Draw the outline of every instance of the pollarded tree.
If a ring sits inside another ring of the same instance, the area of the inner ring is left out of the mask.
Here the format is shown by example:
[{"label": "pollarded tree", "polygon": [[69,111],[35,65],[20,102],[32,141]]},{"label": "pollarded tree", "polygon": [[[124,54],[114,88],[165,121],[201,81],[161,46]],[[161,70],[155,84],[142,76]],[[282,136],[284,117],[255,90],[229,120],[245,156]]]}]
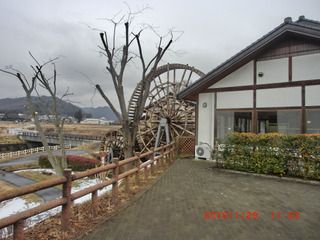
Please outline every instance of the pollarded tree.
[{"label": "pollarded tree", "polygon": [[[126,16],[122,16],[117,22],[113,19],[108,19],[113,25],[113,32],[101,32],[100,37],[102,44],[100,48],[101,52],[107,59],[106,68],[111,77],[116,94],[120,109],[120,114],[116,109],[110,99],[105,93],[99,84],[96,85],[96,88],[105,101],[110,107],[121,123],[124,142],[124,154],[126,158],[133,155],[139,121],[141,118],[148,95],[151,81],[161,60],[173,41],[173,36],[171,32],[169,35],[169,40],[165,41],[164,37],[158,36],[158,42],[156,51],[150,60],[146,61],[141,40],[142,35],[148,28],[144,28],[135,33],[130,31],[130,26],[134,14],[130,13]],[[123,82],[129,80],[124,78],[125,71],[128,64],[134,58],[138,60],[141,64],[141,92],[138,97],[137,104],[132,121],[129,120],[128,107],[126,103],[124,92]],[[117,41],[118,37],[118,31],[119,25],[123,25],[124,37],[124,41],[120,43]]]},{"label": "pollarded tree", "polygon": [[[5,68],[7,69],[0,69],[1,72],[8,74],[17,78],[21,85],[26,95],[28,106],[27,106],[30,113],[33,116],[35,125],[41,139],[41,141],[45,149],[48,154],[48,158],[50,163],[55,171],[57,175],[62,175],[65,168],[67,168],[67,164],[65,150],[65,146],[63,132],[64,119],[60,115],[57,108],[57,104],[58,100],[68,95],[69,95],[68,90],[61,96],[63,97],[58,97],[57,92],[57,75],[55,62],[57,58],[41,63],[29,52],[29,54],[35,63],[31,67],[33,72],[31,77],[28,79],[22,72],[17,69],[10,67]],[[34,103],[32,100],[34,94],[39,96],[38,87],[40,87],[46,91],[49,95],[51,99],[51,105],[47,113],[54,117],[52,119],[54,124],[55,130],[58,135],[59,139],[59,143],[61,150],[61,156],[58,157],[54,155],[52,151],[49,147],[48,141],[45,135],[45,132],[38,118],[38,114]],[[53,73],[49,78],[45,73],[45,68],[49,68],[47,67],[51,64]]]}]

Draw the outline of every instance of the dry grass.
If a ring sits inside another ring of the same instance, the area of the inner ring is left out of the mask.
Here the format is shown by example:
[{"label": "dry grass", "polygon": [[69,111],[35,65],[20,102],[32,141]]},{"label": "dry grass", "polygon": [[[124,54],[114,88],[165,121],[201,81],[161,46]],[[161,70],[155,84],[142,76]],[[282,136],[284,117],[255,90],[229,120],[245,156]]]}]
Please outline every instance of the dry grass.
[{"label": "dry grass", "polygon": [[[66,124],[65,123],[64,128],[65,133],[73,134],[86,135],[102,136],[106,133],[110,131],[112,131],[120,129],[120,125],[111,125],[79,124]],[[0,121],[0,136],[8,136],[7,131],[10,128],[25,128],[31,130],[35,130],[35,126],[31,123],[30,122],[26,123],[17,123],[4,121]],[[51,124],[43,123],[42,125],[46,132],[51,133],[49,132],[54,132],[54,128],[53,124]]]},{"label": "dry grass", "polygon": [[[0,192],[5,195],[7,191],[12,191],[16,189],[17,189],[17,187],[10,184],[6,182],[0,180]],[[21,197],[22,198],[28,202],[30,203],[33,202],[42,202],[42,199],[35,194],[28,194]]]},{"label": "dry grass", "polygon": [[23,141],[16,136],[4,135],[0,135],[0,144],[14,144],[23,143]]},{"label": "dry grass", "polygon": [[[11,172],[13,171],[22,170],[28,169],[39,168],[39,166],[37,162],[35,163],[25,164],[21,164],[9,166],[5,166],[0,168],[0,169]],[[8,161],[9,160],[5,161],[8,162]]]},{"label": "dry grass", "polygon": [[[58,177],[54,174],[49,175],[47,174],[42,173],[44,172],[32,171],[25,171],[16,173],[17,174],[24,177],[31,179],[37,182],[43,181],[55,178]],[[61,190],[62,189],[62,185],[56,185],[58,186],[55,186],[53,187]]]},{"label": "dry grass", "polygon": [[[74,134],[85,135],[102,136],[108,132],[111,131],[117,130],[121,127],[120,126],[110,125],[103,125],[85,124],[65,124],[64,127],[64,132],[67,134]],[[51,124],[43,124],[43,125],[47,132],[53,132],[55,127]]]},{"label": "dry grass", "polygon": [[16,174],[33,180],[38,182],[54,178],[57,176],[53,174],[49,175],[51,174],[46,174],[42,172],[34,171],[22,171],[24,172],[20,172],[16,173]]},{"label": "dry grass", "polygon": [[99,151],[100,147],[100,142],[96,142],[92,143],[78,146],[75,148],[79,150],[94,151]]}]

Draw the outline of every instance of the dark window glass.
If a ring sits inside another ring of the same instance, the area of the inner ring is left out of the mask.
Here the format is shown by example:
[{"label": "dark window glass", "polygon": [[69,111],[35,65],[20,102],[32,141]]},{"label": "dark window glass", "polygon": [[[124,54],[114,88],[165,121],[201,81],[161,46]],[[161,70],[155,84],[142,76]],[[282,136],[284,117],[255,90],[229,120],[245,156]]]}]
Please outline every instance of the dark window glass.
[{"label": "dark window glass", "polygon": [[261,133],[265,133],[276,132],[288,134],[297,134],[301,132],[301,115],[300,111],[287,111],[280,110],[276,111],[258,112],[258,132]]},{"label": "dark window glass", "polygon": [[219,141],[223,141],[227,136],[229,133],[236,132],[251,132],[252,130],[251,121],[252,123],[252,113],[250,112],[242,112],[222,111],[218,111],[216,112],[217,116],[217,138]]}]

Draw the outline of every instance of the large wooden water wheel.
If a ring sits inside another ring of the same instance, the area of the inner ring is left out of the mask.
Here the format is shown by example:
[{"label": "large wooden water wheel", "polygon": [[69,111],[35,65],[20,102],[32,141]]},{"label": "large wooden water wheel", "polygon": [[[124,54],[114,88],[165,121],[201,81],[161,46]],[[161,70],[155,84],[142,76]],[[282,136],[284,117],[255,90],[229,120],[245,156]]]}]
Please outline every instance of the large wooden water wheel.
[{"label": "large wooden water wheel", "polygon": [[[195,131],[195,106],[193,102],[182,100],[176,98],[179,92],[191,84],[192,80],[197,79],[203,75],[203,73],[191,66],[179,64],[168,64],[158,68],[158,70],[154,78],[152,79],[148,98],[138,129],[138,134],[137,138],[142,152],[148,150],[153,146],[154,148],[159,124],[161,119],[166,119],[168,124],[170,136],[170,140],[174,139],[179,136],[194,135]],[[166,142],[165,134],[162,130],[160,137],[160,144]]]},{"label": "large wooden water wheel", "polygon": [[[174,139],[179,136],[194,135],[195,131],[195,106],[193,102],[182,100],[176,98],[179,92],[191,84],[193,80],[195,80],[204,75],[201,71],[188,65],[178,64],[167,64],[158,68],[150,81],[150,87],[147,102],[146,100],[145,108],[139,123],[138,128],[137,140],[138,146],[141,152],[146,151],[155,146],[156,137],[160,120],[162,119],[166,119],[168,124],[170,136],[170,140]],[[130,99],[128,107],[129,120],[133,122],[133,117],[137,106],[137,102],[142,91],[142,83],[139,82]],[[113,147],[123,146],[123,140],[121,136],[121,132],[120,131],[115,139],[115,137],[108,139],[108,136],[103,140],[101,149],[109,149]],[[160,136],[160,143],[165,143],[165,139],[164,136]],[[121,157],[124,155],[118,156],[113,150],[113,157]]]}]

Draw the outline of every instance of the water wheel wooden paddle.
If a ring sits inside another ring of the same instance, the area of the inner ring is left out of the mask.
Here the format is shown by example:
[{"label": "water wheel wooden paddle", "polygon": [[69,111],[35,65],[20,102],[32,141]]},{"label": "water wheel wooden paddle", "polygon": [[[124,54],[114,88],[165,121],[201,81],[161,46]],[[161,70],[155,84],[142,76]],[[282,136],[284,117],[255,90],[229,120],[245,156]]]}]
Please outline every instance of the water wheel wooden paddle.
[{"label": "water wheel wooden paddle", "polygon": [[[194,135],[195,133],[195,105],[193,102],[177,99],[178,93],[185,88],[190,85],[192,81],[204,75],[201,71],[188,65],[178,64],[168,64],[158,68],[154,77],[151,82],[148,99],[138,128],[137,140],[140,146],[142,152],[146,151],[155,146],[157,132],[160,120],[163,118],[167,119],[168,127],[169,125],[170,140],[174,139],[179,136]],[[160,138],[160,144],[166,141],[164,132]]]},{"label": "water wheel wooden paddle", "polygon": [[120,159],[118,160],[123,160],[124,158],[124,154],[123,149],[124,145],[123,140],[123,136],[120,129],[117,131],[111,131],[107,133],[106,134],[101,142],[100,147],[100,152],[105,153],[106,153],[105,160],[106,163],[110,163],[114,157]]},{"label": "water wheel wooden paddle", "polygon": [[[178,93],[200,77],[204,75],[201,71],[188,65],[180,64],[167,64],[157,68],[153,78],[150,81],[150,87],[148,96],[143,113],[138,126],[137,141],[140,152],[144,152],[155,146],[156,136],[160,120],[163,118],[167,119],[170,131],[170,140],[180,136],[195,135],[195,105],[193,102],[177,99]],[[123,156],[123,152],[117,149],[123,148],[123,139],[120,130],[116,137],[107,135],[101,144],[101,150],[105,151],[109,148],[115,147],[117,151],[113,151],[113,157],[118,157],[121,159]],[[129,102],[128,109],[129,121],[133,121],[134,114],[136,110],[138,100],[142,90],[142,83],[139,82],[132,95]],[[164,143],[165,139],[162,135],[160,138],[160,143]]]}]

